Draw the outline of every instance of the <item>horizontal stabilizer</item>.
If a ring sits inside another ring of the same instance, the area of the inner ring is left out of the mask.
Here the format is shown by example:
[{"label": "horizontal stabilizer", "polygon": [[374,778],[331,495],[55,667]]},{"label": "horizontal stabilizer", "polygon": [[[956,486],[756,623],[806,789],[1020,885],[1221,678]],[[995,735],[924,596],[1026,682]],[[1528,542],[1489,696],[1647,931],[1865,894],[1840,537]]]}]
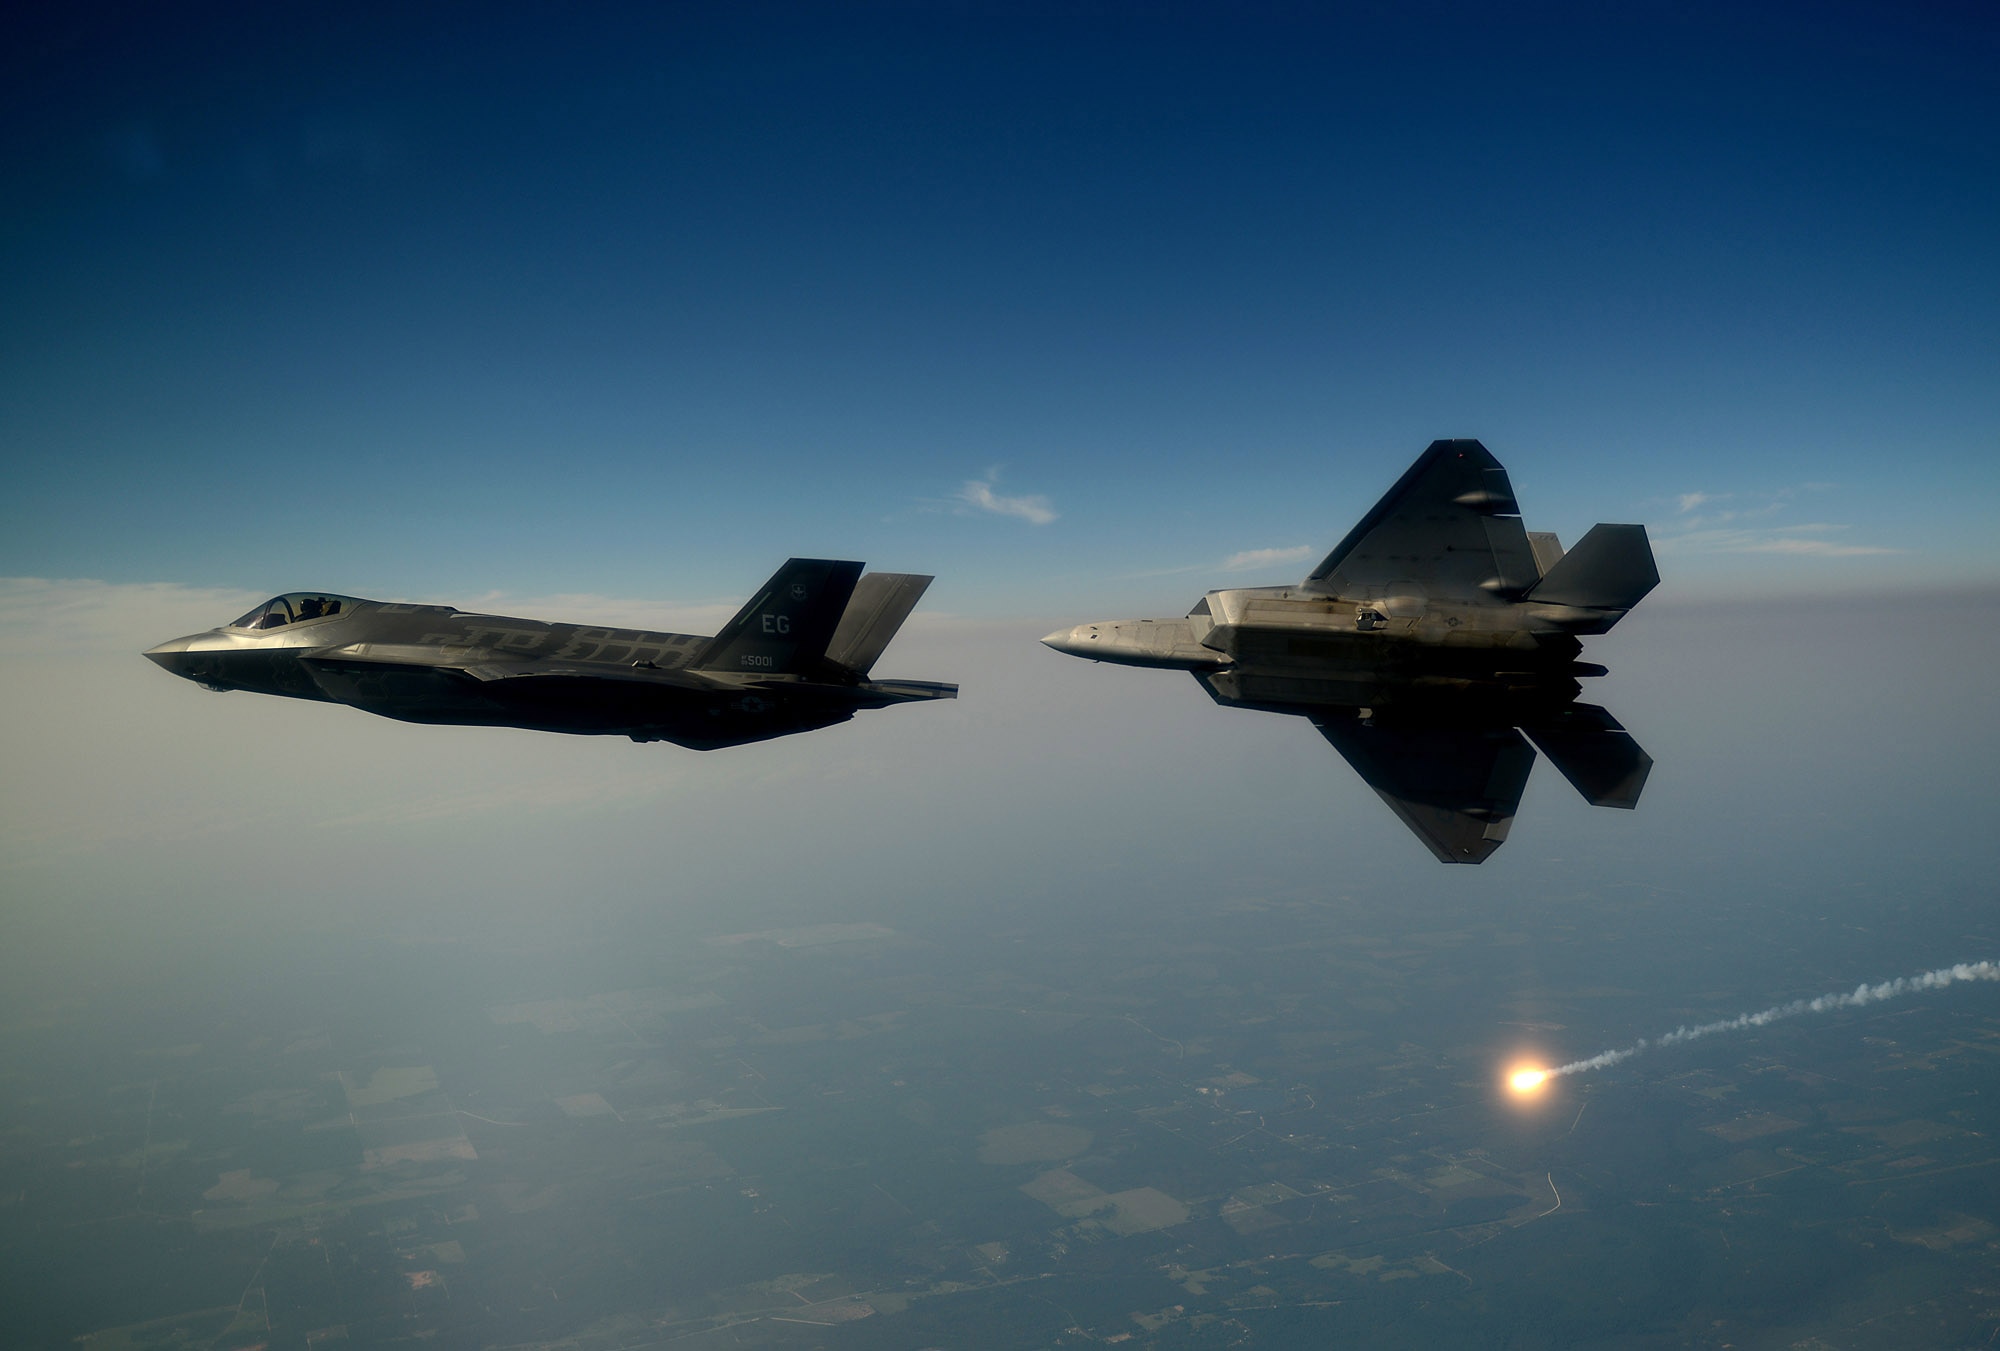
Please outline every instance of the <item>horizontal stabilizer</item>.
[{"label": "horizontal stabilizer", "polygon": [[826,651],[854,591],[865,564],[838,560],[790,559],[690,663],[690,669],[765,674],[814,674],[820,669]]},{"label": "horizontal stabilizer", "polygon": [[1548,604],[1620,612],[1628,611],[1656,586],[1660,580],[1646,531],[1642,524],[1597,524],[1569,551],[1563,555],[1525,597],[1530,604]]},{"label": "horizontal stabilizer", "polygon": [[1523,726],[1523,730],[1589,804],[1596,806],[1635,809],[1653,762],[1648,755],[1603,707],[1576,703],[1551,719]]},{"label": "horizontal stabilizer", "polygon": [[886,703],[915,702],[957,698],[958,686],[953,683],[903,680],[869,681],[859,687],[861,691]]},{"label": "horizontal stabilizer", "polygon": [[1335,714],[1313,720],[1320,731],[1392,810],[1444,863],[1481,863],[1504,843],[1536,758],[1533,750],[1513,727],[1379,725],[1370,721]]},{"label": "horizontal stabilizer", "polygon": [[862,576],[855,587],[826,650],[827,660],[859,676],[866,676],[918,602],[933,578],[923,574],[868,573]]}]

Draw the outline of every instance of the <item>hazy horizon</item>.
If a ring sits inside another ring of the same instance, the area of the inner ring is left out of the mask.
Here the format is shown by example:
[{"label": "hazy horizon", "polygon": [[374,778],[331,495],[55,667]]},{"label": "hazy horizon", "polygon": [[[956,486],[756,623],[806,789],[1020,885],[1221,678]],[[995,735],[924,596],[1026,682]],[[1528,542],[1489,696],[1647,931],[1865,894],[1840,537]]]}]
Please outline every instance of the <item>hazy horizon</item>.
[{"label": "hazy horizon", "polygon": [[[817,5],[42,6],[0,27],[0,1101],[0,1342],[95,1351],[438,1348],[1251,1346],[1974,1347],[1995,1337],[2000,988],[1979,974],[1760,1021],[1761,1012],[2000,956],[1990,825],[2000,638],[2000,22],[1977,4]],[[1507,470],[1526,526],[1574,544],[1597,521],[1646,525],[1662,585],[1582,656],[1610,671],[1583,683],[1655,762],[1636,811],[1591,808],[1543,757],[1501,849],[1479,867],[1442,866],[1305,718],[1220,707],[1185,673],[1078,662],[1035,641],[1075,623],[1184,614],[1205,591],[1302,578],[1434,439],[1478,437]],[[332,704],[197,689],[140,654],[297,589],[708,634],[790,555],[937,578],[876,672],[959,684],[961,696],[711,754],[609,738],[399,723]],[[1578,1065],[1521,1097],[1505,1070]]]}]

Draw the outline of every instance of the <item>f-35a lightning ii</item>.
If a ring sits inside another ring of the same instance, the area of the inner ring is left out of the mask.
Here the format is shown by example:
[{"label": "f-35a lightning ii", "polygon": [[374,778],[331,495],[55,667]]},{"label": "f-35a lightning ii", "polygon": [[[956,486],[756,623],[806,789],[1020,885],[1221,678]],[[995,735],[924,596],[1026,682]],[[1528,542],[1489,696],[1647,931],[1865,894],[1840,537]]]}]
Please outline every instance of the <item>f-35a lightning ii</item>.
[{"label": "f-35a lightning ii", "polygon": [[1581,636],[1605,633],[1659,582],[1643,525],[1598,524],[1566,554],[1553,534],[1526,532],[1505,470],[1478,440],[1436,440],[1313,572],[1298,585],[1210,591],[1185,618],[1128,620],[1080,625],[1041,640],[1057,651],[1094,660],[1190,671],[1218,704],[1306,716],[1441,861],[1479,864],[1503,843],[1535,760],[1531,739],[1592,805],[1631,809],[1637,802],[1652,761],[1604,708],[1577,702],[1579,677],[1603,675],[1604,667],[1579,661]]},{"label": "f-35a lightning ii", "polygon": [[870,670],[933,578],[921,575],[864,572],[860,562],[792,558],[714,638],[464,613],[450,606],[385,603],[320,593],[293,593],[271,599],[228,625],[161,644],[144,654],[164,668],[213,690],[245,690],[337,703],[408,722],[512,727],[583,734],[614,734],[708,750],[807,731],[848,720],[856,710],[957,696],[955,684],[869,679]]}]

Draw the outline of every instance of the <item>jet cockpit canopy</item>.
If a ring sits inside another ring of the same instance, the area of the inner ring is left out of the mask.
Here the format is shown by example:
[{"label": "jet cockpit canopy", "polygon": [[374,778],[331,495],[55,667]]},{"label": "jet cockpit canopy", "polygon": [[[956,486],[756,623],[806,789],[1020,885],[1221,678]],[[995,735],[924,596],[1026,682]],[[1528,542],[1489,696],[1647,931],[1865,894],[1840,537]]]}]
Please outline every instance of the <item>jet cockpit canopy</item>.
[{"label": "jet cockpit canopy", "polygon": [[226,626],[235,629],[267,630],[310,621],[330,618],[349,612],[360,603],[356,598],[320,593],[291,593],[270,599]]}]

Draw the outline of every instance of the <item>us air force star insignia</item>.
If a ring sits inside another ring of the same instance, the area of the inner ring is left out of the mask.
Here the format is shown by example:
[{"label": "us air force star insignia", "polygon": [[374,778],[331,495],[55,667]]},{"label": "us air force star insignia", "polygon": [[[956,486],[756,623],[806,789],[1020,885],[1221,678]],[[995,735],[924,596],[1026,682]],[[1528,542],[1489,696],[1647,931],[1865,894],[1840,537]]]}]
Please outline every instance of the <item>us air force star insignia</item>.
[{"label": "us air force star insignia", "polygon": [[791,587],[791,596],[794,601],[802,601],[806,599],[808,594],[808,589],[804,584],[794,583]]}]

